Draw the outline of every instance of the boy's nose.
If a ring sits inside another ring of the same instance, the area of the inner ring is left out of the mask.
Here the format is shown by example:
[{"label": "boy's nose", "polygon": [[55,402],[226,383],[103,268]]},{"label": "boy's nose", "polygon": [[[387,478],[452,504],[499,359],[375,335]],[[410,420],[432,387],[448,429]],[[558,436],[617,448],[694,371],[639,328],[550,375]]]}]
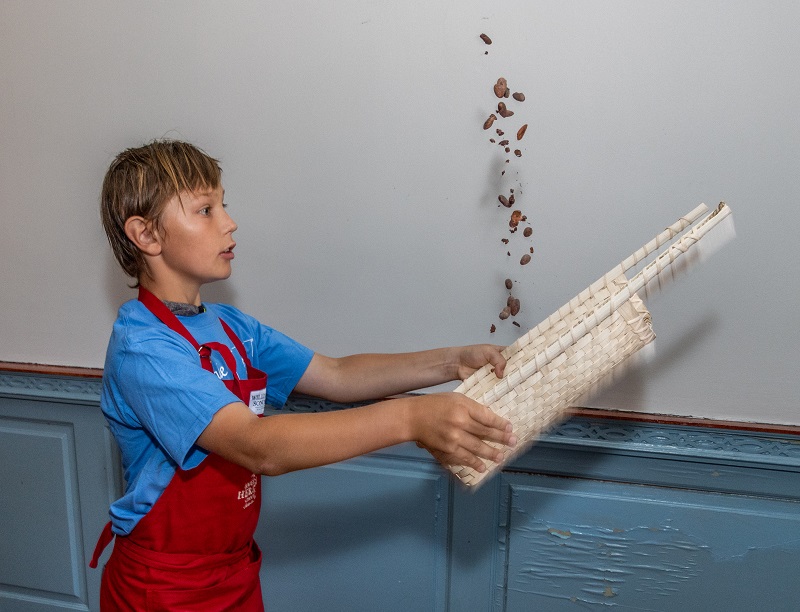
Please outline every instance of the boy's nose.
[{"label": "boy's nose", "polygon": [[226,233],[231,233],[235,232],[238,228],[238,226],[231,216],[226,212],[225,214],[227,218],[226,221]]}]

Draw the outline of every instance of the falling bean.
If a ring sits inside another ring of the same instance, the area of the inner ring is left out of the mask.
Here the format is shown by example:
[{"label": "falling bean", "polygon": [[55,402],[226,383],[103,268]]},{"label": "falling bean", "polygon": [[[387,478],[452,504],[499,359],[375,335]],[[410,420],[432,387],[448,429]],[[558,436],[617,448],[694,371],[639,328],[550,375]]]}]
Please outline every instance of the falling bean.
[{"label": "falling bean", "polygon": [[484,33],[480,34],[480,36],[481,40],[482,39],[485,44],[489,45],[493,44],[491,38]]},{"label": "falling bean", "polygon": [[494,86],[494,92],[497,98],[503,98],[508,90],[506,78],[500,77]]},{"label": "falling bean", "polygon": [[511,290],[513,286],[513,282],[510,278],[506,278],[508,279],[505,279],[505,285],[506,289]]},{"label": "falling bean", "polygon": [[516,321],[512,321],[512,324],[518,327],[520,327],[520,324]]},{"label": "falling bean", "polygon": [[523,93],[519,92],[515,92],[512,96],[517,101],[521,102],[525,101],[525,96]]},{"label": "falling bean", "polygon": [[493,323],[490,328],[490,333],[495,333],[496,329],[496,327]]},{"label": "falling bean", "polygon": [[517,133],[517,140],[521,140],[523,137],[527,129],[528,125],[529,124],[524,124],[524,125],[520,127]]},{"label": "falling bean", "polygon": [[517,157],[521,157],[522,155],[521,151],[519,149],[515,149],[514,152],[514,153]]},{"label": "falling bean", "polygon": [[500,312],[499,317],[502,321],[503,320],[507,319],[510,315],[510,309],[511,308],[507,307]]},{"label": "falling bean", "polygon": [[497,116],[493,114],[490,114],[490,115],[486,120],[483,125],[483,129],[485,130],[489,129],[497,118]]},{"label": "falling bean", "polygon": [[516,298],[514,298],[511,305],[510,306],[510,312],[511,316],[515,316],[519,313],[521,306],[520,300]]},{"label": "falling bean", "polygon": [[528,254],[524,254],[520,260],[520,265],[524,265],[528,264],[531,260],[531,256]]},{"label": "falling bean", "polygon": [[505,195],[504,197],[502,194],[498,196],[498,199],[503,206],[509,208],[511,205]]},{"label": "falling bean", "polygon": [[530,227],[528,227],[524,229],[523,233],[524,237],[530,237],[532,234],[532,228]]},{"label": "falling bean", "polygon": [[497,111],[502,117],[507,118],[513,116],[514,112],[507,108],[504,102],[500,102],[498,105]]}]

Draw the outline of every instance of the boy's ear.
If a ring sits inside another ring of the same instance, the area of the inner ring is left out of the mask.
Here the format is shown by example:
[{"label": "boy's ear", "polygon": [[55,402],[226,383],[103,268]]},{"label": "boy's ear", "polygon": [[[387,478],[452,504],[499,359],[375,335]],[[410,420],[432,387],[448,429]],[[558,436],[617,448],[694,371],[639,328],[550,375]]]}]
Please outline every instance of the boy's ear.
[{"label": "boy's ear", "polygon": [[124,227],[126,235],[137,248],[147,255],[155,256],[161,253],[161,246],[158,234],[154,229],[152,221],[148,221],[140,216],[132,216],[126,220]]}]

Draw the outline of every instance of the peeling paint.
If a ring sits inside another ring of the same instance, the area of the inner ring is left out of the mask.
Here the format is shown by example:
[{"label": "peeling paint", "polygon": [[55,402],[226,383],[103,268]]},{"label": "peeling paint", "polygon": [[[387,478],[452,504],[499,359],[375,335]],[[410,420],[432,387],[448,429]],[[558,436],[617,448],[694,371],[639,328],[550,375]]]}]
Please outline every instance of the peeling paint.
[{"label": "peeling paint", "polygon": [[594,526],[550,526],[538,521],[515,529],[512,538],[517,555],[515,576],[509,576],[508,590],[593,604],[617,605],[611,600],[628,590],[653,596],[667,596],[676,592],[682,583],[697,576],[699,558],[703,553],[708,554],[705,546],[670,527],[599,528]]}]

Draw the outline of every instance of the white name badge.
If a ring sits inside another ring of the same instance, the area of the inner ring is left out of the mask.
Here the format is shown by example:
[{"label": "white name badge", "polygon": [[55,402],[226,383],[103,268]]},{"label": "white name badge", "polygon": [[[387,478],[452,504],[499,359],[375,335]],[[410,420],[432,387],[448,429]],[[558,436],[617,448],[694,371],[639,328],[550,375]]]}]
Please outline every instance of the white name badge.
[{"label": "white name badge", "polygon": [[264,413],[266,394],[266,389],[261,389],[250,392],[249,407],[252,412],[257,415],[261,415]]}]

